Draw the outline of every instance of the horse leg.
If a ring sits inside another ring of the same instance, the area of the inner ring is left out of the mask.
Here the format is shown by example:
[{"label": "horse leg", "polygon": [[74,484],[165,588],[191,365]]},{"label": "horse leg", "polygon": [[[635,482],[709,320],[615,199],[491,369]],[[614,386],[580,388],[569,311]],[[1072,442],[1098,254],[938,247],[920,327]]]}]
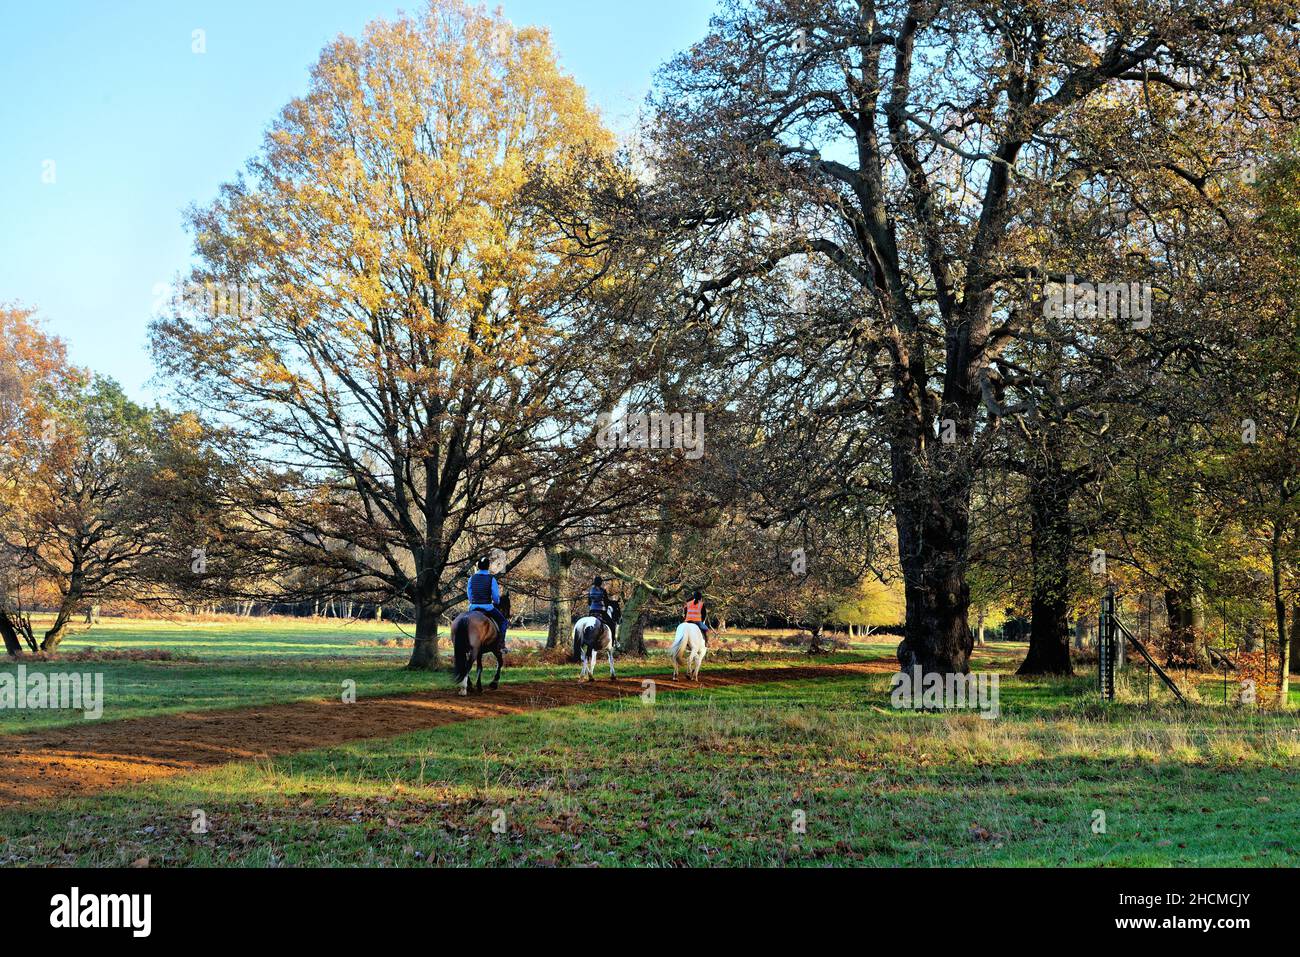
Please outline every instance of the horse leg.
[{"label": "horse leg", "polygon": [[489,690],[495,690],[498,688],[499,678],[502,668],[503,660],[500,650],[497,649],[493,652],[497,660],[497,666],[495,674],[489,685]]},{"label": "horse leg", "polygon": [[483,690],[482,683],[482,650],[480,649],[477,656],[477,674],[476,691],[481,694]]},{"label": "horse leg", "polygon": [[608,658],[610,670],[611,681],[617,680],[615,671],[613,651],[613,644],[612,640],[607,649]]},{"label": "horse leg", "polygon": [[588,671],[589,681],[594,682],[595,680],[594,676],[595,664],[598,654],[597,649],[593,647],[590,652],[590,662]]}]

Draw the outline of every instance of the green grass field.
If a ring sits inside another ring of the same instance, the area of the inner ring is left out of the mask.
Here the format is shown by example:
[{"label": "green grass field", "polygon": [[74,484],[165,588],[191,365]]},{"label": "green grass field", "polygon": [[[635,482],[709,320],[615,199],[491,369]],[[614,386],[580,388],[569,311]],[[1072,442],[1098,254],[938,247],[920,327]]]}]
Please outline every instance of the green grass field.
[{"label": "green grass field", "polygon": [[[977,667],[1001,672],[1001,717],[890,709],[887,674],[783,681],[660,695],[653,706],[633,698],[479,720],[262,762],[234,764],[87,798],[0,812],[0,865],[421,865],[425,864],[684,865],[906,865],[1267,866],[1292,864],[1300,850],[1300,740],[1295,716],[1202,704],[1147,707],[1139,680],[1109,708],[1094,702],[1090,680],[1021,680],[1010,675],[1023,646],[994,646]],[[449,688],[448,675],[402,672],[405,649],[375,647],[377,627],[298,622],[200,626],[112,622],[69,646],[165,648],[199,661],[48,664],[34,667],[104,671],[107,720],[162,712],[336,696],[341,679],[356,679],[359,695]],[[0,712],[1,732],[81,718],[56,712]],[[727,666],[780,669],[807,660],[806,655],[738,653]],[[573,677],[576,666],[536,664],[508,671],[510,682]],[[889,658],[893,644],[880,642],[830,660]],[[621,663],[625,675],[663,673],[663,659]],[[207,833],[191,832],[196,809],[207,819]],[[704,669],[723,665],[721,647]]]},{"label": "green grass field", "polygon": [[[60,650],[68,654],[160,651],[175,656],[168,660],[109,660],[27,663],[48,673],[102,672],[105,694],[103,721],[151,715],[314,699],[338,699],[344,681],[354,681],[358,698],[451,687],[448,674],[405,671],[411,648],[377,644],[405,637],[399,626],[300,619],[256,619],[246,623],[185,623],[107,619],[88,632],[80,632],[64,641]],[[507,680],[518,682],[566,678],[576,675],[576,665],[540,663],[534,653],[545,640],[545,632],[524,629],[510,632],[513,657],[528,663],[512,665]],[[52,710],[0,710],[0,735],[82,723],[81,711]],[[630,658],[619,662],[619,673],[632,677],[663,671],[663,660]],[[807,663],[805,656],[793,655],[770,659],[750,655],[727,655],[755,668]],[[821,662],[886,656],[884,645],[854,655],[822,658]],[[444,656],[448,636],[442,635]]]},{"label": "green grass field", "polygon": [[[166,661],[115,660],[40,664],[49,672],[103,672],[105,690],[104,721],[179,711],[235,707],[285,701],[338,697],[343,680],[355,680],[358,697],[428,690],[436,680],[431,675],[402,670],[411,648],[380,644],[405,637],[398,625],[285,618],[236,622],[180,622],[106,619],[89,631],[79,631],[64,641],[60,650],[67,653],[164,651],[176,657]],[[84,718],[77,711],[0,711],[0,734],[80,722]],[[519,636],[523,641],[544,639],[544,634],[525,632]],[[34,621],[38,635],[42,621]]]},{"label": "green grass field", "polygon": [[[358,657],[406,659],[410,649],[380,643],[410,639],[410,625],[334,619],[312,619],[276,617],[209,621],[178,621],[105,618],[91,629],[81,626],[62,643],[61,651],[76,652],[91,648],[109,651],[140,649],[164,649],[180,657],[265,660],[287,658]],[[39,615],[32,621],[38,634],[45,623]],[[539,633],[525,631],[522,637],[536,639]]]}]

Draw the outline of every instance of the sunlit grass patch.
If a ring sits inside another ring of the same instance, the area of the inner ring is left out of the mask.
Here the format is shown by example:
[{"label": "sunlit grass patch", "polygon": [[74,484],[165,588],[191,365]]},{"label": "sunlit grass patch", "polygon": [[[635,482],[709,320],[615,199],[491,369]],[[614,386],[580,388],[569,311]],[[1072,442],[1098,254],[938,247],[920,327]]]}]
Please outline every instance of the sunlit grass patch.
[{"label": "sunlit grass patch", "polygon": [[[237,765],[41,811],[0,814],[0,860],[10,863],[116,863],[148,857],[153,864],[264,864],[761,865],[1266,865],[1287,863],[1300,848],[1300,781],[1295,770],[1297,737],[1291,717],[1196,708],[1149,711],[1126,703],[1098,710],[1081,699],[1086,680],[1042,682],[1004,677],[1003,690],[1011,704],[996,721],[969,714],[900,712],[888,708],[888,675],[872,675],[739,686],[660,696],[652,707],[634,698],[483,720],[271,761]],[[206,836],[190,833],[193,810],[203,809],[211,826]],[[1105,831],[1094,831],[1097,812],[1104,814]]]}]

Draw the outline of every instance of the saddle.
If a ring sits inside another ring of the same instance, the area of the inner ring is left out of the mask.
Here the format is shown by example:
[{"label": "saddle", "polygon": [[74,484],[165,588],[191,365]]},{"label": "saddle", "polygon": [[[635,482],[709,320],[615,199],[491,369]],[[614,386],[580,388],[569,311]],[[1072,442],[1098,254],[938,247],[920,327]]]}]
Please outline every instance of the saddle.
[{"label": "saddle", "polygon": [[492,624],[495,632],[495,637],[482,647],[489,648],[499,645],[502,639],[502,628],[500,622],[497,621],[493,614],[483,609],[473,609],[470,613],[479,615]]}]

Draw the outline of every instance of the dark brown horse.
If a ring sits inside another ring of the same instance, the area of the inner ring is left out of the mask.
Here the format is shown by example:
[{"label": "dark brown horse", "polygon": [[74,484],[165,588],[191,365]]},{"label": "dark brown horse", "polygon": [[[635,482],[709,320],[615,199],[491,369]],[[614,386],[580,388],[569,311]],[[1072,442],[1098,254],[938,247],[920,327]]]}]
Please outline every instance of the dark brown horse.
[{"label": "dark brown horse", "polygon": [[[477,692],[482,693],[483,654],[488,653],[495,655],[497,662],[496,672],[488,687],[491,691],[497,689],[503,662],[499,629],[495,621],[488,615],[478,610],[470,610],[458,616],[452,623],[454,662],[454,680],[459,686],[459,695],[464,696],[468,694],[470,672],[477,663]],[[510,614],[510,595],[503,592],[498,603],[498,610],[508,619]]]}]

